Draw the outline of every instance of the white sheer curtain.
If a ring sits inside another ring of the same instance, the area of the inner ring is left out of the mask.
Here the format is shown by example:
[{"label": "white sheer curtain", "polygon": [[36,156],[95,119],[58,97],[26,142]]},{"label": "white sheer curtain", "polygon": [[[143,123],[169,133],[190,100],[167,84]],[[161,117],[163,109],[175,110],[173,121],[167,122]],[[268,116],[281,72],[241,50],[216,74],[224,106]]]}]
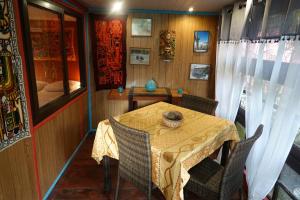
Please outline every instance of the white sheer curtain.
[{"label": "white sheer curtain", "polygon": [[271,191],[280,173],[298,131],[300,123],[300,56],[300,42],[298,38],[292,38],[289,40],[284,39],[277,41],[270,41],[262,40],[254,42],[245,41],[235,42],[222,42],[218,45],[217,68],[217,88],[216,93],[218,101],[222,102],[217,112],[219,116],[234,121],[239,105],[241,94],[244,89],[246,90],[246,132],[247,138],[251,137],[254,133],[259,124],[264,124],[264,131],[262,135],[255,144],[248,157],[246,166],[247,170],[247,181],[249,189],[249,199],[254,200],[261,200]]},{"label": "white sheer curtain", "polygon": [[[241,94],[244,83],[244,74],[242,74],[242,58],[245,57],[246,46],[246,42],[232,41],[223,41],[229,39],[236,40],[240,37],[243,27],[243,23],[235,23],[246,17],[245,8],[239,9],[240,5],[240,2],[236,2],[233,7],[227,7],[223,9],[222,14],[222,24],[231,25],[231,27],[222,26],[220,35],[220,39],[223,40],[218,43],[217,50],[216,73],[216,99],[219,103],[216,111],[216,115],[220,117],[225,118],[231,121],[235,120],[239,107]],[[229,12],[233,8],[233,13]]]},{"label": "white sheer curtain", "polygon": [[219,103],[216,111],[216,115],[227,119],[233,121],[235,120],[239,106],[241,93],[244,83],[244,77],[241,70],[242,57],[244,57],[245,47],[245,43],[236,42],[232,41],[222,42],[218,43],[217,52],[216,79],[216,98]]},{"label": "white sheer curtain", "polygon": [[[264,124],[264,129],[263,134],[257,141],[253,147],[248,157],[246,164],[248,189],[249,193],[248,196],[250,200],[261,200],[271,191],[282,169],[300,127],[300,42],[299,38],[300,32],[300,20],[299,16],[300,4],[300,0],[267,0],[267,4],[261,3],[252,4],[252,0],[247,0],[246,14],[250,4],[251,10],[245,24],[242,38],[246,38],[245,40],[237,41],[223,41],[219,42],[217,49],[216,82],[216,98],[219,102],[216,114],[221,117],[234,121],[238,110],[242,92],[246,91],[245,111],[246,113],[246,137],[248,138],[252,136],[259,124]],[[299,35],[297,36],[288,36],[280,37],[280,35]],[[268,37],[278,38],[276,39],[262,39]]]},{"label": "white sheer curtain", "polygon": [[[293,143],[298,132],[300,121],[299,115],[300,107],[300,61],[299,57],[300,53],[300,42],[298,39],[294,41],[280,40],[278,44],[274,45],[269,45],[266,43],[250,44],[250,48],[257,51],[247,60],[247,87],[246,92],[247,96],[246,111],[246,128],[247,138],[252,136],[255,130],[259,124],[264,124],[264,132],[252,149],[248,157],[246,166],[247,172],[247,181],[249,189],[249,200],[261,200],[271,191],[278,177],[287,157]],[[263,58],[267,56],[269,48],[276,51],[273,61],[268,62]],[[272,68],[270,79],[265,80],[264,74],[267,63]],[[287,68],[283,83],[280,83],[285,66]],[[251,67],[250,61],[253,65],[251,71]]]}]

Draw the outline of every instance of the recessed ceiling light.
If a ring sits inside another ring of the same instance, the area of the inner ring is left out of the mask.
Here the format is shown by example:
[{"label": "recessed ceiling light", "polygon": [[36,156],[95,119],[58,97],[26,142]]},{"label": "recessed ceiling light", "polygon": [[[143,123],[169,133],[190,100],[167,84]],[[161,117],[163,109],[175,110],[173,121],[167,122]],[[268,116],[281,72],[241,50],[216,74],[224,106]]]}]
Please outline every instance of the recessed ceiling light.
[{"label": "recessed ceiling light", "polygon": [[123,6],[123,2],[121,1],[117,1],[113,4],[112,8],[112,12],[120,12],[121,11]]},{"label": "recessed ceiling light", "polygon": [[188,10],[189,12],[193,12],[194,10],[193,6],[192,8],[191,6]]}]

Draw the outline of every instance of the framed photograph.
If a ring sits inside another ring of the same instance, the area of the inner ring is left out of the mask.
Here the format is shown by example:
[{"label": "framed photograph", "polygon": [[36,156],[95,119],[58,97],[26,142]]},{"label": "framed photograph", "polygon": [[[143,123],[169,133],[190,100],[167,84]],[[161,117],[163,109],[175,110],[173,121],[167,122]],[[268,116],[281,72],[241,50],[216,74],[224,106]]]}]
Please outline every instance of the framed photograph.
[{"label": "framed photograph", "polygon": [[135,65],[149,65],[150,63],[150,49],[146,48],[130,48],[130,64]]},{"label": "framed photograph", "polygon": [[195,31],[194,34],[194,52],[201,53],[206,52],[208,51],[209,41],[209,32],[207,31]]},{"label": "framed photograph", "polygon": [[149,37],[152,35],[152,19],[150,18],[132,18],[132,36],[136,36]]},{"label": "framed photograph", "polygon": [[204,64],[191,64],[190,75],[189,79],[190,78],[192,80],[208,80],[209,76],[210,69],[210,65]]}]

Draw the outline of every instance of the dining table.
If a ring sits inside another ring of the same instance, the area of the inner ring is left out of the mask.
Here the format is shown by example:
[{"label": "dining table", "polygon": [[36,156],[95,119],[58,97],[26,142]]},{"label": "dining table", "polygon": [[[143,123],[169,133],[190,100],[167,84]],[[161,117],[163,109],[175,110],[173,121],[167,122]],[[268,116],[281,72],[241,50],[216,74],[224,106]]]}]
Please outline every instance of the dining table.
[{"label": "dining table", "polygon": [[[145,131],[150,135],[150,140],[152,160],[152,183],[157,186],[167,200],[184,200],[183,188],[190,178],[189,170],[196,165],[209,156],[218,149],[226,142],[230,142],[231,146],[240,140],[235,124],[228,120],[177,106],[164,102],[160,102],[114,117],[119,122],[129,127]],[[105,178],[105,188],[110,189],[109,158],[118,159],[119,157],[117,142],[111,126],[108,119],[99,123],[97,128],[91,156],[99,163],[104,160]],[[164,125],[162,117],[163,113],[168,111],[177,111],[183,114],[183,121],[180,127],[174,128],[170,128]]]}]

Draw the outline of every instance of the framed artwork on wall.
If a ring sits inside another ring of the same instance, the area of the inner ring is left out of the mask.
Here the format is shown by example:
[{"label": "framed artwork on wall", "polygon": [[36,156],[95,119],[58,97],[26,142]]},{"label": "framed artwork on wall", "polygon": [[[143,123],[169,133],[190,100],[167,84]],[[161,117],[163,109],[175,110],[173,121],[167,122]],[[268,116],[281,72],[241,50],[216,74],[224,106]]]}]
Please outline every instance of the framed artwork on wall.
[{"label": "framed artwork on wall", "polygon": [[132,18],[131,35],[134,36],[147,37],[151,37],[152,33],[152,19],[150,18]]},{"label": "framed artwork on wall", "polygon": [[174,59],[175,55],[176,39],[176,32],[174,31],[167,30],[163,30],[161,31],[160,32],[160,36],[159,53],[160,57],[165,61],[169,61]]},{"label": "framed artwork on wall", "polygon": [[191,64],[190,69],[190,74],[189,79],[194,80],[208,80],[209,76],[210,69],[210,65],[204,64]]},{"label": "framed artwork on wall", "polygon": [[130,48],[130,64],[135,65],[149,65],[150,63],[150,49],[148,48]]},{"label": "framed artwork on wall", "polygon": [[209,32],[207,31],[195,31],[194,34],[194,43],[193,48],[194,46],[194,52],[199,53],[203,53],[208,51],[209,41]]}]

